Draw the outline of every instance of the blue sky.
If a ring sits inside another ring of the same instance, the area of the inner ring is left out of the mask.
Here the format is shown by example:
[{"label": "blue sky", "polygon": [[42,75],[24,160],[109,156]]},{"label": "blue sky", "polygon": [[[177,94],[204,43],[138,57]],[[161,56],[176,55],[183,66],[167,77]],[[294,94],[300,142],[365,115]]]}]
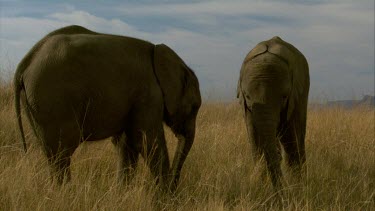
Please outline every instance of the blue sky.
[{"label": "blue sky", "polygon": [[11,76],[17,64],[31,47],[48,32],[67,25],[77,24],[99,32],[118,34],[136,37],[156,43],[165,43],[175,50],[196,73],[200,81],[202,94],[206,99],[225,100],[234,99],[241,65],[246,54],[259,42],[277,35],[296,46],[308,58],[311,79],[310,96],[311,101],[360,98],[365,94],[374,94],[374,0],[309,0],[305,1],[279,0],[243,0],[189,1],[175,0],[153,1],[149,0],[117,1],[113,0],[103,1],[50,1],[0,0],[0,65],[2,77]]}]

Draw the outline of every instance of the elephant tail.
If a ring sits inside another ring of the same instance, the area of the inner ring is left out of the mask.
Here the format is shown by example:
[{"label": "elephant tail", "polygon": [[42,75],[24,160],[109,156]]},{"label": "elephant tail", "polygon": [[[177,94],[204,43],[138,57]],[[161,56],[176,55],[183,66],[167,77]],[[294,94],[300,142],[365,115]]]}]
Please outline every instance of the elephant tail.
[{"label": "elephant tail", "polygon": [[27,152],[27,148],[26,144],[24,131],[22,122],[21,111],[21,98],[21,91],[24,90],[23,82],[22,77],[18,75],[19,71],[17,69],[16,73],[16,77],[14,79],[14,87],[15,103],[15,107],[17,122],[19,131],[21,135],[22,142],[25,153]]}]

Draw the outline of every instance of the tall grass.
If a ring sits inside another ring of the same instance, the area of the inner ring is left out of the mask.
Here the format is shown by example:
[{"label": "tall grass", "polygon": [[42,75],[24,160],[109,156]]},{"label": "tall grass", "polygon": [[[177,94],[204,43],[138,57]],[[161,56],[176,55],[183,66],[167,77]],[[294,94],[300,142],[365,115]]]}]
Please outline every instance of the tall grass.
[{"label": "tall grass", "polygon": [[[32,134],[30,128],[26,128],[27,143],[30,148],[26,154],[22,151],[21,141],[16,129],[12,91],[9,85],[2,84],[0,91],[0,210],[158,210],[229,210],[280,209],[274,203],[273,191],[269,181],[260,176],[261,168],[253,163],[242,114],[237,104],[204,103],[200,110],[197,121],[196,140],[184,165],[179,187],[174,195],[161,193],[156,187],[144,162],[140,162],[135,178],[129,185],[118,185],[116,178],[117,155],[112,143],[107,140],[82,144],[74,154],[72,164],[72,181],[61,188],[50,181],[48,164],[38,141]],[[307,176],[302,182],[296,182],[283,164],[286,194],[283,203],[283,208],[287,210],[373,210],[375,206],[374,198],[375,190],[375,137],[374,109],[362,108],[347,110],[337,108],[309,109],[306,140],[307,162]],[[171,156],[177,142],[172,133],[167,129],[166,135]]]}]

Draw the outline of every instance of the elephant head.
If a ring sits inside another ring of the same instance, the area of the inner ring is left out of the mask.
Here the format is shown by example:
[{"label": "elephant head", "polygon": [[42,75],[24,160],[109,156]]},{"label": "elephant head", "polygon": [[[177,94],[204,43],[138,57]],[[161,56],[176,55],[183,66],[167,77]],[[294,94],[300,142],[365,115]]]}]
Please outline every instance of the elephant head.
[{"label": "elephant head", "polygon": [[155,73],[163,93],[165,109],[164,112],[164,120],[174,133],[179,141],[174,157],[170,174],[173,176],[171,183],[173,189],[176,185],[180,176],[180,171],[188,153],[193,143],[195,135],[195,125],[197,113],[201,103],[201,99],[198,81],[194,73],[173,50],[163,44],[155,45],[154,54],[154,65]]},{"label": "elephant head", "polygon": [[281,158],[280,145],[277,137],[281,136],[280,140],[283,145],[287,155],[289,164],[298,166],[302,165],[305,159],[304,150],[304,142],[306,119],[306,112],[309,87],[309,80],[308,65],[304,56],[293,46],[278,37],[275,37],[269,40],[259,43],[245,58],[241,69],[240,78],[238,84],[237,95],[244,110],[249,139],[253,147],[254,158],[258,159],[262,154],[265,158],[274,187],[281,187],[281,173],[280,164]]}]

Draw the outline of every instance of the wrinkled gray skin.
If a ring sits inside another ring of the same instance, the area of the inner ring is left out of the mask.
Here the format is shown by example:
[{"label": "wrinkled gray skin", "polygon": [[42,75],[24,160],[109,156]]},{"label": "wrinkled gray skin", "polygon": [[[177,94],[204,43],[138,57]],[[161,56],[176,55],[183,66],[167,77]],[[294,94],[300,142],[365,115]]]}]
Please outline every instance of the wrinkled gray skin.
[{"label": "wrinkled gray skin", "polygon": [[244,60],[241,70],[238,85],[237,96],[244,110],[244,115],[250,142],[252,146],[254,160],[258,161],[263,155],[274,187],[278,190],[282,187],[282,174],[280,166],[281,158],[281,148],[277,137],[279,137],[287,158],[287,164],[297,173],[301,173],[302,167],[305,162],[305,143],[306,115],[309,87],[309,75],[308,64],[302,53],[298,51],[295,47],[278,37],[274,37],[271,39],[260,43],[251,50]]},{"label": "wrinkled gray skin", "polygon": [[[176,53],[164,44],[156,45],[134,38],[96,33],[79,26],[69,26],[50,33],[36,44],[19,64],[14,79],[15,103],[19,126],[25,150],[26,146],[22,124],[20,106],[21,101],[31,124],[38,138],[42,140],[45,152],[52,167],[55,177],[60,184],[71,177],[69,168],[72,154],[82,141],[93,141],[111,137],[119,152],[119,160],[120,178],[127,181],[131,176],[140,154],[147,160],[150,170],[162,187],[176,188],[182,166],[194,141],[196,116],[201,103],[198,80],[193,72]],[[163,127],[163,122],[172,129],[179,141],[172,166],[170,166]]]}]

